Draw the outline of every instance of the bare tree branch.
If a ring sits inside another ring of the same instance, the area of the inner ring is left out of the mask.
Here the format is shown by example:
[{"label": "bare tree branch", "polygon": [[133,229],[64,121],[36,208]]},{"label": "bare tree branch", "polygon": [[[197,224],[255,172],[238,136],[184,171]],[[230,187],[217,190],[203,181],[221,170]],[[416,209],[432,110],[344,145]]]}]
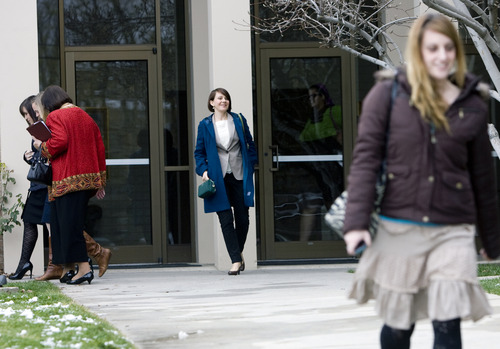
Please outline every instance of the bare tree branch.
[{"label": "bare tree branch", "polygon": [[[415,17],[404,15],[386,23],[381,27],[379,19],[385,9],[396,9],[393,0],[375,0],[371,1],[363,0],[356,1],[350,0],[309,0],[305,1],[289,0],[264,0],[260,2],[261,8],[264,12],[255,18],[256,23],[252,28],[259,33],[279,33],[283,36],[286,30],[301,30],[311,37],[319,40],[322,46],[341,48],[358,57],[384,67],[394,69],[405,62],[400,48],[389,34],[388,29],[393,26],[399,26],[410,22]],[[398,59],[398,63],[393,62],[388,52],[396,51]]]},{"label": "bare tree branch", "polygon": [[[414,18],[394,0],[261,0],[259,3],[261,12],[255,18],[255,24],[250,26],[258,33],[280,33],[283,37],[288,30],[299,30],[312,38],[319,40],[321,46],[337,47],[359,58],[389,69],[395,69],[396,65],[389,54],[395,51],[399,60],[398,65],[404,64],[403,54],[394,40],[394,29],[408,25]],[[499,68],[493,56],[500,58],[500,27],[499,14],[500,0],[455,0],[451,3],[444,0],[421,0],[429,7],[456,20],[469,31],[472,40],[497,91],[490,91],[491,96],[500,102],[500,75]],[[398,13],[395,17],[380,23],[387,10]]]},{"label": "bare tree branch", "polygon": [[[491,32],[487,29],[494,26],[488,22],[485,24],[480,23],[469,14],[471,13],[465,13],[452,5],[442,0],[422,0],[424,4],[437,11],[457,20],[465,26],[474,30],[484,41],[490,50],[496,55],[500,57],[500,50],[499,37],[496,38],[490,34]],[[465,0],[460,0],[461,3],[468,3],[471,1]]]}]

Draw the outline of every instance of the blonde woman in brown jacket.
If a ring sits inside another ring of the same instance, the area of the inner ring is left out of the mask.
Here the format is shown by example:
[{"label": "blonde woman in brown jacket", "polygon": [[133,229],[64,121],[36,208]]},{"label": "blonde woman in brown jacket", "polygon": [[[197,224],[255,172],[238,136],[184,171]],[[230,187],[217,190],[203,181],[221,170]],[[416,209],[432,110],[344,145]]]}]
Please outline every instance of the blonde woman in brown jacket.
[{"label": "blonde woman in brown jacket", "polygon": [[[500,256],[500,235],[497,216],[497,203],[493,163],[487,130],[488,106],[478,91],[481,85],[478,78],[466,73],[464,51],[456,29],[448,19],[441,15],[427,14],[417,20],[410,31],[407,47],[407,67],[397,72],[397,94],[391,105],[391,88],[394,79],[381,81],[374,86],[364,101],[352,166],[350,170],[344,236],[348,253],[352,254],[361,242],[368,246],[359,263],[350,297],[362,303],[375,298],[377,312],[384,322],[380,338],[382,348],[408,348],[416,320],[430,318],[434,324],[434,348],[461,348],[461,319],[477,320],[493,312],[477,280],[476,269],[477,254],[474,241],[477,230],[483,245],[482,256],[488,260]],[[387,166],[387,185],[381,206],[379,227],[374,241],[367,230],[375,196],[374,190],[377,173],[385,155]],[[386,126],[388,121],[388,136],[386,144]]]}]

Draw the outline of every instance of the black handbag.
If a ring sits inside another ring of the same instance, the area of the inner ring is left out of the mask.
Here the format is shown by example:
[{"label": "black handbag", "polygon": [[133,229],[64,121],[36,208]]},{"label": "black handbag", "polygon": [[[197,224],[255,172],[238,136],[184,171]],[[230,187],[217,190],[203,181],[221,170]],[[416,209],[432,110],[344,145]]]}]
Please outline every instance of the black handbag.
[{"label": "black handbag", "polygon": [[28,180],[35,183],[47,185],[52,185],[52,171],[51,166],[49,162],[46,158],[42,157],[40,151],[37,151],[33,156],[30,168],[27,177]]},{"label": "black handbag", "polygon": [[215,182],[214,184],[213,180],[210,179],[206,181],[199,185],[198,190],[198,197],[203,198],[203,199],[209,197],[215,193],[216,191]]}]

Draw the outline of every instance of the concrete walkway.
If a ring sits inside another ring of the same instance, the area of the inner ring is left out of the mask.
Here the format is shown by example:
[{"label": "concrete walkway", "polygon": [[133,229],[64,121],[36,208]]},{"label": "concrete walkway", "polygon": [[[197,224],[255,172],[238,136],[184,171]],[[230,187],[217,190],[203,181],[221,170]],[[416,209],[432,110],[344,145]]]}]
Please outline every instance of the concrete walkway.
[{"label": "concrete walkway", "polygon": [[[95,279],[91,285],[70,286],[58,283],[64,293],[114,325],[139,348],[304,348],[351,348],[359,349],[378,348],[378,337],[382,323],[375,315],[372,302],[360,307],[346,297],[353,274],[348,272],[354,265],[336,265],[272,266],[260,267],[256,270],[243,272],[238,276],[229,276],[211,266],[178,268],[114,269],[108,270],[104,277]],[[494,315],[475,323],[465,321],[462,326],[463,348],[494,348],[500,341],[500,297],[489,295],[490,302],[494,309]],[[432,328],[429,321],[418,322],[412,341],[412,349],[432,348]]]}]

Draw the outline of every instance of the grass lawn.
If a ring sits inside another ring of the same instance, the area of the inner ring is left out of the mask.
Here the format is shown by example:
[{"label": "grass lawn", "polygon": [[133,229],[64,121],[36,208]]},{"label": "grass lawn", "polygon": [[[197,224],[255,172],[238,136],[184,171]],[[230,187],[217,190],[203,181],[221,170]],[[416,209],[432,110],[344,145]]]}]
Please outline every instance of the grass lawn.
[{"label": "grass lawn", "polygon": [[70,298],[62,294],[58,287],[49,282],[30,281],[26,282],[8,283],[8,287],[18,287],[20,291],[12,293],[0,291],[0,347],[5,348],[36,348],[49,347],[82,349],[89,348],[116,348],[135,349],[134,345],[130,342],[116,329],[110,324],[76,303]]},{"label": "grass lawn", "polygon": [[500,296],[500,263],[492,262],[494,263],[478,263],[478,277],[495,276],[499,276],[495,278],[491,278],[480,280],[481,285],[487,293],[495,294]]}]

